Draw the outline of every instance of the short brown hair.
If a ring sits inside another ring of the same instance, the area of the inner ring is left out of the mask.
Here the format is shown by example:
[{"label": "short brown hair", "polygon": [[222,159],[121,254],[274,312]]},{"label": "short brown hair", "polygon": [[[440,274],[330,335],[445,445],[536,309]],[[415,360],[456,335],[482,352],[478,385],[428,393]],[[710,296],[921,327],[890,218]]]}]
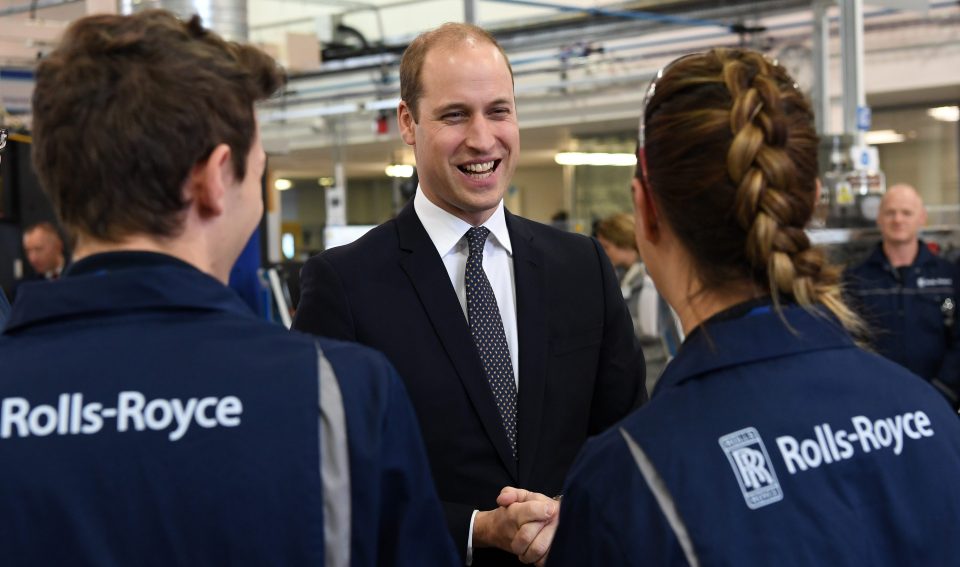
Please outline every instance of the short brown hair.
[{"label": "short brown hair", "polygon": [[65,228],[113,243],[135,232],[167,237],[179,232],[186,203],[181,190],[193,166],[207,158],[217,144],[226,143],[231,148],[233,173],[240,180],[246,175],[246,162],[257,128],[252,104],[273,94],[283,83],[283,73],[269,56],[254,47],[228,42],[202,27],[198,16],[185,23],[166,11],[152,10],[128,16],[98,15],[81,19],[70,25],[57,49],[38,65],[33,102],[33,164]]},{"label": "short brown hair", "polygon": [[617,213],[604,218],[597,223],[596,228],[597,235],[603,238],[619,248],[630,250],[637,251],[634,220],[630,214],[624,213]]},{"label": "short brown hair", "polygon": [[44,231],[55,236],[62,241],[62,238],[59,231],[53,223],[49,221],[41,221],[26,225],[21,232],[25,235],[34,231],[39,230]]},{"label": "short brown hair", "polygon": [[691,255],[704,290],[722,289],[734,282],[749,282],[771,294],[778,309],[781,297],[806,307],[822,303],[852,331],[859,332],[862,324],[840,299],[839,269],[828,264],[821,250],[812,247],[804,229],[813,212],[816,192],[818,141],[811,106],[784,69],[759,53],[740,49],[717,49],[680,59],[666,69],[645,111],[645,152],[649,187],[655,203]]},{"label": "short brown hair", "polygon": [[486,42],[496,47],[502,55],[513,81],[513,72],[507,55],[493,36],[485,30],[475,25],[463,23],[446,23],[437,28],[424,32],[415,38],[404,51],[400,65],[400,79],[401,99],[407,104],[415,121],[419,120],[418,111],[419,100],[423,94],[423,88],[421,78],[421,71],[428,52],[435,47],[452,45],[470,38],[478,39]]}]

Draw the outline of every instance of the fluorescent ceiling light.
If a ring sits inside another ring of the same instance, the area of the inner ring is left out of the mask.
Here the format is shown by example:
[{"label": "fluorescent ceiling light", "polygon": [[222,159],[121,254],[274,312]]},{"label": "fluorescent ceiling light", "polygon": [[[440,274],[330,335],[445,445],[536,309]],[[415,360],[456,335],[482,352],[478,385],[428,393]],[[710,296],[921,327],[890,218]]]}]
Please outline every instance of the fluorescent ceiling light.
[{"label": "fluorescent ceiling light", "polygon": [[878,130],[866,132],[864,136],[864,142],[868,145],[874,145],[894,143],[898,143],[903,142],[906,138],[906,136],[894,130]]},{"label": "fluorescent ceiling light", "polygon": [[960,121],[960,107],[956,106],[943,106],[941,107],[931,108],[927,110],[927,115],[939,121],[950,122],[956,122]]},{"label": "fluorescent ceiling light", "polygon": [[562,165],[583,165],[606,166],[635,166],[637,162],[635,154],[625,153],[592,153],[570,152],[562,152],[555,155],[555,163]]},{"label": "fluorescent ceiling light", "polygon": [[412,177],[414,170],[414,166],[410,165],[390,165],[385,168],[386,175],[393,177],[407,178]]},{"label": "fluorescent ceiling light", "polygon": [[274,185],[276,189],[280,191],[284,191],[290,189],[293,184],[289,179],[280,178],[276,179]]},{"label": "fluorescent ceiling light", "polygon": [[292,260],[295,253],[295,236],[291,233],[283,233],[281,239],[281,247],[284,257],[288,260]]},{"label": "fluorescent ceiling light", "polygon": [[359,105],[352,103],[343,104],[328,106],[312,106],[301,108],[262,112],[260,116],[261,122],[273,122],[287,120],[349,114],[359,111]]},{"label": "fluorescent ceiling light", "polygon": [[363,105],[366,110],[396,110],[400,102],[400,98],[393,98],[393,99],[370,101],[364,103]]},{"label": "fluorescent ceiling light", "polygon": [[317,108],[315,111],[314,116],[323,116],[344,114],[348,114],[356,112],[359,110],[359,105],[352,103],[343,104]]}]

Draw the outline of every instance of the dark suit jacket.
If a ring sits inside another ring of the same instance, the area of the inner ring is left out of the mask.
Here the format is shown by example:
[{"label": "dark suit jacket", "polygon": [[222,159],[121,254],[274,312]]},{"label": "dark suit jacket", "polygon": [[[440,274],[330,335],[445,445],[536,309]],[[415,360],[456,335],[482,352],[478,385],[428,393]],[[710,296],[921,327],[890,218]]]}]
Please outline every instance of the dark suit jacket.
[{"label": "dark suit jacket", "polygon": [[[377,227],[353,244],[328,250],[308,261],[301,272],[302,297],[293,327],[314,334],[357,341],[383,351],[401,374],[418,415],[438,492],[443,502],[449,527],[461,554],[465,553],[471,511],[495,509],[497,496],[504,486],[515,486],[551,495],[559,494],[567,471],[588,435],[598,434],[646,400],[643,359],[613,269],[597,241],[506,214],[513,251],[519,342],[518,461],[514,460],[463,311],[440,256],[410,203],[396,218]],[[495,550],[475,549],[473,566],[518,564],[515,558]]]}]

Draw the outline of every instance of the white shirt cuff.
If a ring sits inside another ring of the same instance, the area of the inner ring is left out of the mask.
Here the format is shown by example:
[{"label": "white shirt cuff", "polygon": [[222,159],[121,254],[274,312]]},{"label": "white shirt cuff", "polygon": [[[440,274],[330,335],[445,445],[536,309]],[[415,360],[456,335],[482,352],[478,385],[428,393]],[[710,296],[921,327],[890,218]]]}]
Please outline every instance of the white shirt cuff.
[{"label": "white shirt cuff", "polygon": [[474,510],[470,520],[468,536],[467,542],[466,559],[465,563],[467,567],[470,567],[472,564],[472,553],[473,549],[472,542],[474,528],[474,524],[476,517],[478,513],[478,510]]}]

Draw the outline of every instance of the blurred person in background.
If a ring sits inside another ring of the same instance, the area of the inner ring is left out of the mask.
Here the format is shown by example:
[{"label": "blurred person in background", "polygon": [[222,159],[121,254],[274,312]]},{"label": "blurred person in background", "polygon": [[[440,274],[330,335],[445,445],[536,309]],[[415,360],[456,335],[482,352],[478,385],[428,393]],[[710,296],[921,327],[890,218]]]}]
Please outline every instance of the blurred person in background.
[{"label": "blurred person in background", "polygon": [[673,325],[673,319],[668,307],[659,294],[640,257],[634,233],[634,220],[631,214],[617,213],[601,219],[595,226],[596,237],[611,261],[617,274],[622,294],[633,319],[635,333],[640,341],[646,363],[646,376],[648,392],[652,390],[670,356],[665,335]]},{"label": "blurred person in background", "polygon": [[45,221],[28,226],[23,232],[23,247],[27,260],[36,274],[38,279],[55,280],[60,277],[65,265],[64,243],[56,227],[50,222]]},{"label": "blurred person in background", "polygon": [[37,282],[51,282],[59,279],[66,265],[64,243],[60,233],[54,224],[48,221],[43,221],[29,225],[24,229],[22,241],[24,253],[32,271],[15,282],[11,290],[11,298],[15,299],[20,289],[25,285]]},{"label": "blurred person in background", "polygon": [[957,563],[955,542],[960,524],[960,491],[948,479],[960,477],[960,420],[931,385],[902,367],[857,346],[852,337],[863,329],[859,318],[842,301],[839,269],[829,265],[804,232],[817,200],[818,144],[811,107],[787,72],[761,54],[741,49],[715,49],[678,58],[658,73],[645,98],[638,138],[638,167],[633,183],[637,244],[655,282],[680,318],[687,337],[675,359],[668,365],[649,403],[586,445],[566,482],[559,526],[549,558],[550,567],[601,565],[949,565]]},{"label": "blurred person in background", "polygon": [[889,188],[881,202],[877,223],[881,233],[881,241],[864,262],[849,269],[845,275],[846,290],[853,305],[868,325],[870,344],[877,352],[928,380],[946,397],[955,408],[960,407],[960,333],[957,329],[957,291],[960,284],[960,269],[953,263],[934,254],[926,243],[918,236],[927,219],[926,210],[918,192],[908,184],[896,184]]}]

